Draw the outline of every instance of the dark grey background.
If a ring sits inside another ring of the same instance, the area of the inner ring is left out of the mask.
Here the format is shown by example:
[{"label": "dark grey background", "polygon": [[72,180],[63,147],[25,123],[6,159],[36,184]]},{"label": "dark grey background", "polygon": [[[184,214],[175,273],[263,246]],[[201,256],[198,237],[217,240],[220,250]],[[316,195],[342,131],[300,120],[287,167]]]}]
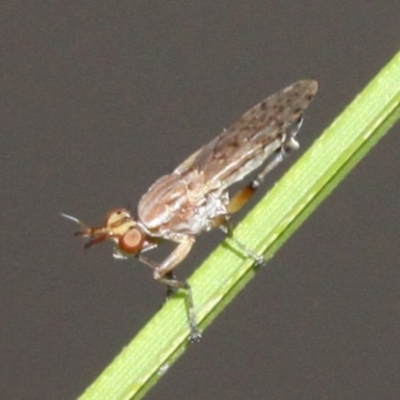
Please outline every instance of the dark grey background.
[{"label": "dark grey background", "polygon": [[[320,81],[320,93],[310,108],[300,138],[303,152],[332,120],[400,48],[400,1],[242,1],[78,1],[28,2],[3,0],[0,11],[1,47],[0,167],[1,247],[0,290],[0,392],[3,399],[74,399],[86,388],[158,309],[165,289],[152,280],[151,272],[134,261],[113,261],[109,244],[84,252],[81,241],[70,236],[76,227],[59,216],[60,211],[73,214],[92,224],[100,223],[106,210],[129,203],[134,206],[147,187],[263,97],[299,79],[311,77]],[[400,397],[399,369],[400,302],[398,181],[399,169],[399,129],[398,125],[311,217],[269,264],[205,333],[201,343],[192,347],[149,394],[147,399],[394,399]],[[220,242],[221,234],[204,235],[179,273],[184,277]],[[297,157],[297,153],[269,179],[270,186]]]}]

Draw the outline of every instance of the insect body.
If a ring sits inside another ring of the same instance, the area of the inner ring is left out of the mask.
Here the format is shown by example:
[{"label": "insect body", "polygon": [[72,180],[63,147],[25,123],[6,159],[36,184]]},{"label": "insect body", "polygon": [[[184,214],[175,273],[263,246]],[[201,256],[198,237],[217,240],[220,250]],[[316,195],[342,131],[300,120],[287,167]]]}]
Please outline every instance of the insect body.
[{"label": "insect body", "polygon": [[[188,315],[192,340],[198,340],[201,336],[198,330],[195,317],[191,290],[187,282],[174,279],[173,271],[190,251],[198,234],[219,227],[230,233],[229,222],[231,215],[240,209],[251,197],[263,180],[266,174],[282,161],[287,153],[298,148],[296,135],[302,123],[303,113],[317,93],[317,82],[313,80],[301,80],[272,95],[249,110],[235,123],[231,125],[218,136],[196,151],[171,173],[158,179],[142,197],[139,203],[136,218],[126,209],[116,209],[107,214],[104,225],[100,227],[87,227],[76,218],[64,215],[78,223],[84,228],[75,235],[89,237],[90,241],[85,244],[86,248],[108,239],[114,242],[114,257],[125,258],[133,254],[153,269],[154,278],[168,286],[170,290],[185,289],[187,294]],[[154,248],[163,240],[177,242],[177,247],[162,262],[154,262],[143,254]],[[263,164],[268,159],[270,160],[250,184],[241,190],[231,199],[228,192],[229,186],[240,180]]]}]

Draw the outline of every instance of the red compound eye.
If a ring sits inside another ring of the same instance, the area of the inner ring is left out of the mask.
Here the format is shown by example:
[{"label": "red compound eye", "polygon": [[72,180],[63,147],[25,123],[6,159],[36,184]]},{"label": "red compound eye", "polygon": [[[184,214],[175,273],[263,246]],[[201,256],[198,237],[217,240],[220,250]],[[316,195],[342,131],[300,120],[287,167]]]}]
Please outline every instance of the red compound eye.
[{"label": "red compound eye", "polygon": [[120,249],[124,252],[133,254],[138,252],[142,250],[144,242],[144,235],[140,230],[136,228],[131,228],[126,233],[121,236],[118,242]]}]

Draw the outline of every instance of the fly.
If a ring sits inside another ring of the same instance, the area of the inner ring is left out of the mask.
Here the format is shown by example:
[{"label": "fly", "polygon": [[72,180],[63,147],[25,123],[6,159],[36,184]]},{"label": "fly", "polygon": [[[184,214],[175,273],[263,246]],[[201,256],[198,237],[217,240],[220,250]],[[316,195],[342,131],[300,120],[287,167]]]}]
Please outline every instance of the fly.
[{"label": "fly", "polygon": [[[230,222],[231,215],[241,209],[249,200],[261,184],[267,174],[281,162],[289,152],[299,148],[296,136],[303,122],[303,114],[313,99],[318,89],[317,81],[311,80],[301,80],[272,95],[249,110],[236,122],[228,127],[218,136],[196,151],[172,172],[159,178],[139,200],[136,219],[128,209],[121,208],[115,209],[106,214],[104,225],[99,227],[88,227],[76,218],[63,214],[66,217],[78,223],[83,228],[74,235],[89,237],[85,249],[108,239],[114,243],[114,258],[124,258],[135,256],[152,268],[154,279],[167,285],[170,293],[179,289],[186,291],[186,297],[191,340],[199,340],[201,336],[197,325],[191,289],[188,283],[175,278],[173,272],[189,253],[196,240],[196,236],[203,232],[219,227],[231,236],[232,232]],[[155,262],[143,254],[157,247],[159,243],[166,240],[177,243],[176,247],[162,262]],[[227,188],[264,164],[268,158],[269,161],[250,183],[230,198]],[[253,257],[260,265],[264,259],[242,247],[249,256]]]}]

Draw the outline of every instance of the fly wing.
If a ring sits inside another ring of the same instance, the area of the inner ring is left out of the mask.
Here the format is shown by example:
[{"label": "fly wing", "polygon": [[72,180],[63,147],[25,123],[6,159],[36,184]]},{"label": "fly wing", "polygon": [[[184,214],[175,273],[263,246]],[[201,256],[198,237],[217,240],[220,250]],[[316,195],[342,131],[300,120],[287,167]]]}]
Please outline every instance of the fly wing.
[{"label": "fly wing", "polygon": [[180,175],[184,175],[189,171],[195,169],[201,173],[208,188],[219,187],[226,187],[239,180],[262,164],[269,155],[280,148],[282,138],[289,127],[299,119],[312,100],[318,90],[317,82],[313,80],[301,80],[284,89],[272,95],[249,110],[236,122],[223,131],[220,135],[194,153],[174,171]]}]

